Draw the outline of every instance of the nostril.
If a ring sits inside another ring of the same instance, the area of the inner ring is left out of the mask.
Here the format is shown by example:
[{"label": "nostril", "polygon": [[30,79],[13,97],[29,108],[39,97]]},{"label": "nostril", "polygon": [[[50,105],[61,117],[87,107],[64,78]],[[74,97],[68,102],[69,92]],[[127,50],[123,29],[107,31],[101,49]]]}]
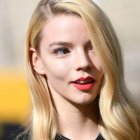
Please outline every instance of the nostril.
[{"label": "nostril", "polygon": [[89,71],[91,69],[90,66],[79,66],[78,68],[77,66],[77,71],[81,71],[82,70],[87,71],[88,70]]}]

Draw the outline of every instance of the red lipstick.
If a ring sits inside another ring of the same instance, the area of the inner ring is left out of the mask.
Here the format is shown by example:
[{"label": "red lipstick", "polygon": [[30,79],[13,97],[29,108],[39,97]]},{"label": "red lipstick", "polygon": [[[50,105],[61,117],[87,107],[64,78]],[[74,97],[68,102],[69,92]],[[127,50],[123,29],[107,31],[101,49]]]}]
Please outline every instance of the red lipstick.
[{"label": "red lipstick", "polygon": [[95,79],[91,77],[84,77],[86,78],[82,77],[72,82],[73,85],[79,90],[85,91],[89,90],[93,87],[95,83]]}]

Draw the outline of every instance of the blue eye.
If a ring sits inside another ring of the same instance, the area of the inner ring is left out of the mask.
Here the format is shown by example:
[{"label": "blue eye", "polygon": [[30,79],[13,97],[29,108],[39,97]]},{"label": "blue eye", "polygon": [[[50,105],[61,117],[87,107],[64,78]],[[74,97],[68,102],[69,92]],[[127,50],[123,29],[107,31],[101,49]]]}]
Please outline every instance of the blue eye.
[{"label": "blue eye", "polygon": [[65,47],[59,47],[61,48],[57,48],[53,50],[53,53],[57,55],[64,55],[68,53],[70,53],[69,49]]}]

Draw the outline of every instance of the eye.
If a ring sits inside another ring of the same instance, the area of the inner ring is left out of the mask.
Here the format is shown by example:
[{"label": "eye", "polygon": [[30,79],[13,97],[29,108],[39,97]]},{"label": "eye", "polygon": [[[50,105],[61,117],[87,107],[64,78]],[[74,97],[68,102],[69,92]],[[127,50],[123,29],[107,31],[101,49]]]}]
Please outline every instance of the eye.
[{"label": "eye", "polygon": [[93,50],[93,47],[91,41],[89,41],[84,45],[86,46],[86,50]]},{"label": "eye", "polygon": [[59,55],[64,55],[68,53],[70,53],[69,49],[65,47],[60,47],[53,50],[53,52],[54,54]]},{"label": "eye", "polygon": [[87,49],[90,53],[95,54],[95,50],[90,42],[87,46]]},{"label": "eye", "polygon": [[88,50],[93,50],[93,49],[92,45],[89,45],[88,48]]},{"label": "eye", "polygon": [[90,41],[87,46],[88,46],[88,50],[93,50],[93,47]]}]

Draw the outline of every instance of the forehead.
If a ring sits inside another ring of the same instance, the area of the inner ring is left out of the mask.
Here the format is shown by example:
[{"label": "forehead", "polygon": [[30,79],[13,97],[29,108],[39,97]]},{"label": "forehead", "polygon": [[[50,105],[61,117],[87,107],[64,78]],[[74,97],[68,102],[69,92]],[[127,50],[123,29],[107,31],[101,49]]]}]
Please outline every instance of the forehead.
[{"label": "forehead", "polygon": [[76,36],[77,37],[82,39],[86,39],[89,38],[87,32],[85,24],[82,18],[76,15],[59,15],[55,16],[53,18],[49,19],[42,31],[42,37],[48,40],[52,40],[53,38],[53,40],[57,39],[58,40],[56,41],[61,40],[65,39],[65,41],[74,40]]}]

